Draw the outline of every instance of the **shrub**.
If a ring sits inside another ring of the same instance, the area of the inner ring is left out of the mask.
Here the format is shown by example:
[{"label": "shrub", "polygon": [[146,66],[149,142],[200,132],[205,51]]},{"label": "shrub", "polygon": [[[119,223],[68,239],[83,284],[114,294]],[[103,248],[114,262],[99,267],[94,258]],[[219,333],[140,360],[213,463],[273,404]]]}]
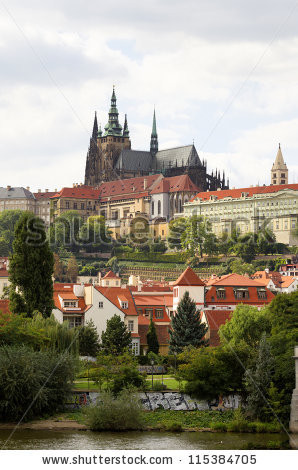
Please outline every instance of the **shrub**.
[{"label": "shrub", "polygon": [[227,424],[222,422],[211,422],[211,424],[210,425],[212,429],[220,432],[226,432],[227,430]]},{"label": "shrub", "polygon": [[74,358],[70,355],[65,353],[61,354],[47,351],[35,351],[25,346],[4,346],[0,348],[0,420],[5,421],[15,421],[21,418],[26,420],[46,414],[51,414],[61,409],[66,401],[71,390],[71,384],[74,377],[75,367]]},{"label": "shrub", "polygon": [[137,430],[142,428],[142,406],[135,393],[130,389],[123,389],[116,398],[112,393],[107,391],[101,393],[99,399],[96,404],[85,408],[84,411],[86,418],[86,422],[92,431],[114,431]]},{"label": "shrub", "polygon": [[182,432],[183,430],[182,424],[177,422],[171,422],[173,423],[169,423],[166,427],[166,430],[172,432]]},{"label": "shrub", "polygon": [[153,382],[153,386],[152,390],[156,391],[160,391],[168,389],[167,388],[167,386],[163,383],[160,381],[155,381]]}]

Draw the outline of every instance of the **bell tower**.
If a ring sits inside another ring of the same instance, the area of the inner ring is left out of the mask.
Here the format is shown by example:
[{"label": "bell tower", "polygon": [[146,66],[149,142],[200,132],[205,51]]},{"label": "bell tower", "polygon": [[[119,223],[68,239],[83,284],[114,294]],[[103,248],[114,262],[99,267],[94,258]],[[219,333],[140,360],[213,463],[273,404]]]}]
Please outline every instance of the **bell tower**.
[{"label": "bell tower", "polygon": [[284,161],[280,145],[279,143],[279,146],[275,161],[272,167],[271,172],[271,185],[277,185],[288,184],[288,169],[286,164]]}]

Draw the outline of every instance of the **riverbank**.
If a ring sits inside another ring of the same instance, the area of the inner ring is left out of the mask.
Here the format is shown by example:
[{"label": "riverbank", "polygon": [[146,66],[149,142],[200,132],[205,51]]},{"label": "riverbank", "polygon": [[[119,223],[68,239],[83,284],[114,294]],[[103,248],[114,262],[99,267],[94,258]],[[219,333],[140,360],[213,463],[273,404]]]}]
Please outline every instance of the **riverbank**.
[{"label": "riverbank", "polygon": [[[214,411],[198,411],[200,410],[187,411],[157,410],[155,411],[144,411],[142,416],[143,426],[141,431],[160,431],[183,432],[225,432],[260,433],[278,433],[282,432],[281,426],[277,423],[254,423],[243,420],[235,419],[235,414],[233,410],[224,412]],[[88,428],[84,422],[85,418],[83,411],[77,410],[72,412],[66,412],[50,418],[31,421],[19,424],[15,423],[0,423],[0,430],[14,430],[16,427],[21,430],[60,430],[87,431]]]}]

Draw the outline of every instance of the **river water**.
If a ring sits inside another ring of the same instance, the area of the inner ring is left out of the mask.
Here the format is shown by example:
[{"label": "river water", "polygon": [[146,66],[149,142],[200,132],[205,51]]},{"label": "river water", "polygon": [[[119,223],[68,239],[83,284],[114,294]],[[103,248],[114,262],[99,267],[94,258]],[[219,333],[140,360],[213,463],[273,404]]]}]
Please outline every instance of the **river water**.
[{"label": "river water", "polygon": [[135,432],[115,433],[83,431],[56,431],[24,430],[16,431],[10,439],[6,442],[10,435],[11,431],[0,430],[0,449],[19,449],[17,450],[42,449],[54,450],[63,449],[88,450],[126,449],[129,450],[172,450],[179,449],[186,450],[191,449],[204,450],[243,450],[248,443],[263,445],[271,441],[278,442],[283,442],[287,440],[287,436],[282,434],[262,434],[230,433],[190,432],[173,433],[167,432]]}]

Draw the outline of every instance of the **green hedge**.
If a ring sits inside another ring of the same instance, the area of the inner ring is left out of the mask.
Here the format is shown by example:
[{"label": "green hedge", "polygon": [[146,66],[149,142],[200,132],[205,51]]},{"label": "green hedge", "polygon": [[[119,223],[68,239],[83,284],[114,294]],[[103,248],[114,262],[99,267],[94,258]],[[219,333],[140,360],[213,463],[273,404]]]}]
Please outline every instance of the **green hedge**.
[{"label": "green hedge", "polygon": [[117,253],[117,258],[120,260],[143,261],[154,262],[159,263],[157,262],[168,263],[185,263],[188,257],[187,253],[149,253],[135,252],[133,253]]}]

